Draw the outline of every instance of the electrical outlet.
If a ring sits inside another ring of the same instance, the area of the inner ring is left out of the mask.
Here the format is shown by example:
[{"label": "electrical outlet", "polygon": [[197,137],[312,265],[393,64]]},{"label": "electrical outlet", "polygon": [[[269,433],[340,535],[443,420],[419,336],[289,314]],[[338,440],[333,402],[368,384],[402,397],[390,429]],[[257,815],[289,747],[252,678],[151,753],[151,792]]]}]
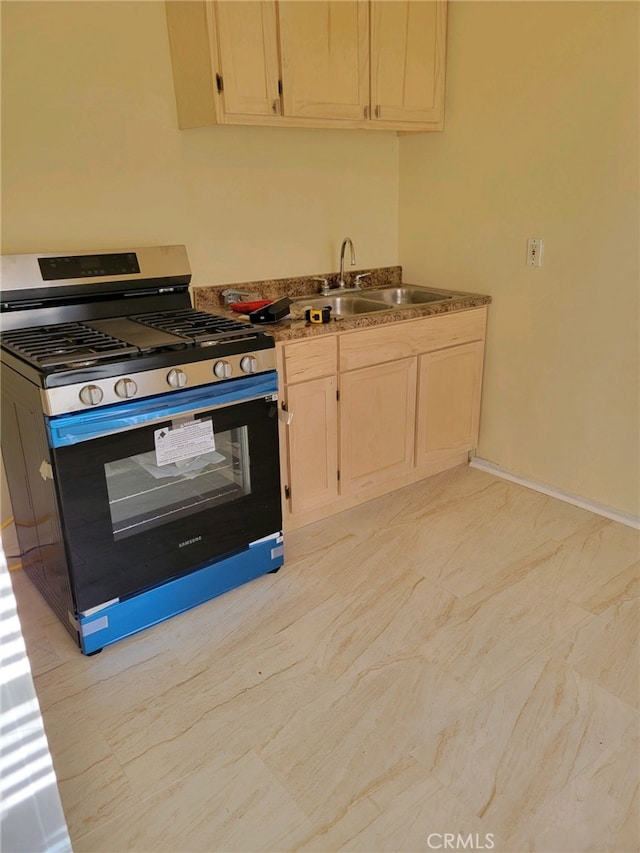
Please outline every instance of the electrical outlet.
[{"label": "electrical outlet", "polygon": [[542,267],[543,247],[543,239],[539,238],[529,238],[527,246],[527,265]]}]

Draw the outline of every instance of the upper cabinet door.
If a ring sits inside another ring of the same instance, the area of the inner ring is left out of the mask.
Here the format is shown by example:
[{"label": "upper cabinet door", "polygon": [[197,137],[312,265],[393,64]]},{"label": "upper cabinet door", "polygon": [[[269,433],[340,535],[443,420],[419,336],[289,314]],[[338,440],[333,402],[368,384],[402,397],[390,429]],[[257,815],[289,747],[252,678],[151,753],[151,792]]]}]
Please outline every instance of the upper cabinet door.
[{"label": "upper cabinet door", "polygon": [[437,122],[443,120],[444,106],[446,28],[447,0],[375,0],[371,5],[371,103],[373,120],[401,122]]},{"label": "upper cabinet door", "polygon": [[217,48],[221,73],[222,98],[224,119],[235,116],[271,116],[280,114],[278,47],[275,0],[222,0],[215,4],[215,34],[211,37]]},{"label": "upper cabinet door", "polygon": [[368,118],[369,92],[369,8],[367,0],[341,0],[337,2],[325,2],[321,0],[287,0],[279,3],[279,14],[283,83],[284,112],[287,116],[305,118],[349,119],[354,120]]}]

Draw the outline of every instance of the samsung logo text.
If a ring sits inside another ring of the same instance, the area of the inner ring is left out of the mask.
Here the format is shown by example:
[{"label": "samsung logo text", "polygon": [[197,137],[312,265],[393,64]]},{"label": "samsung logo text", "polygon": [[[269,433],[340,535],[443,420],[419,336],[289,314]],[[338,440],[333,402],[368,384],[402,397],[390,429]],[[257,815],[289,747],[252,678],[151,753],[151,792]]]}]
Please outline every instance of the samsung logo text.
[{"label": "samsung logo text", "polygon": [[202,540],[202,535],[195,537],[187,540],[181,543],[179,543],[178,547],[181,548],[191,545]]}]

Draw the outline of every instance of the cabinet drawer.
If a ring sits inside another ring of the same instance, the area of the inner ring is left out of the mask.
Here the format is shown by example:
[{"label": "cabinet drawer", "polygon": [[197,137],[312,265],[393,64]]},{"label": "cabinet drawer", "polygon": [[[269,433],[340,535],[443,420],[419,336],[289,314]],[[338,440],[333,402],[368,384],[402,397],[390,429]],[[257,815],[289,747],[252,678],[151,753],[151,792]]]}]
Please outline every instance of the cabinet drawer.
[{"label": "cabinet drawer", "polygon": [[331,375],[337,373],[337,341],[335,336],[328,336],[320,338],[302,341],[284,345],[284,358],[285,382],[289,384]]},{"label": "cabinet drawer", "polygon": [[486,306],[472,310],[440,315],[391,325],[346,333],[340,336],[340,371],[346,371],[420,354],[460,344],[484,339],[487,313]]}]

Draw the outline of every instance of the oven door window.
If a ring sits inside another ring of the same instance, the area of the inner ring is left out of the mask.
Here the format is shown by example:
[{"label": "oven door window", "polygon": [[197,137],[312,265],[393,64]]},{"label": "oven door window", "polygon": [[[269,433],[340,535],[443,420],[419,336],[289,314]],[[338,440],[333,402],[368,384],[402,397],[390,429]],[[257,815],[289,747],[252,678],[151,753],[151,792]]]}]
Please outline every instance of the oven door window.
[{"label": "oven door window", "polygon": [[[128,596],[248,548],[250,543],[282,530],[278,441],[277,404],[273,399],[261,398],[232,404],[172,420],[143,423],[132,428],[53,449],[54,467],[74,600],[78,611],[86,611],[107,601]],[[159,432],[171,439],[168,453],[159,451]]]},{"label": "oven door window", "polygon": [[[251,480],[248,426],[240,426],[214,435],[210,427],[211,447],[196,447],[193,455],[189,455],[189,437],[172,443],[178,447],[163,456],[155,449],[105,463],[104,469],[114,541],[161,526],[166,523],[214,508],[251,494]],[[201,426],[211,425],[211,421],[197,420],[169,430],[157,430],[158,434],[166,439]]]}]

